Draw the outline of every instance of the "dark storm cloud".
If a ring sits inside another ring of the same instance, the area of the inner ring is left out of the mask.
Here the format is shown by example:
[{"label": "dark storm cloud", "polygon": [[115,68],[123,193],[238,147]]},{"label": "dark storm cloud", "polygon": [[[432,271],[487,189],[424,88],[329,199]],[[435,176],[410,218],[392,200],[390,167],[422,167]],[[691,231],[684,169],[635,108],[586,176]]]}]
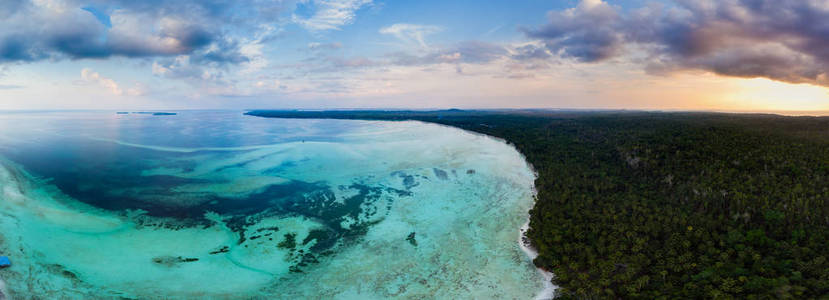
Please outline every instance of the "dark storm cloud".
[{"label": "dark storm cloud", "polygon": [[[243,35],[256,28],[260,22],[266,23],[272,16],[269,9],[257,11],[251,7],[253,0],[244,3],[223,1],[91,1],[87,2],[67,1],[50,1],[8,0],[0,9],[0,17],[3,25],[0,29],[0,62],[26,62],[47,59],[62,59],[105,58],[113,56],[140,57],[195,55],[200,60],[223,63],[238,63],[248,61],[239,51],[239,43],[231,36],[235,33]],[[111,24],[101,19],[111,18]]]},{"label": "dark storm cloud", "polygon": [[665,5],[656,4],[627,11],[596,0],[582,2],[578,7],[563,11],[550,13],[550,22],[544,26],[523,30],[528,37],[542,40],[550,51],[564,57],[572,57],[585,62],[598,62],[623,55],[626,46],[632,46],[647,55],[646,70],[655,73],[686,69],[701,69],[728,76],[749,77],[762,77],[794,83],[808,83],[829,86],[829,2],[814,0],[678,0]]}]

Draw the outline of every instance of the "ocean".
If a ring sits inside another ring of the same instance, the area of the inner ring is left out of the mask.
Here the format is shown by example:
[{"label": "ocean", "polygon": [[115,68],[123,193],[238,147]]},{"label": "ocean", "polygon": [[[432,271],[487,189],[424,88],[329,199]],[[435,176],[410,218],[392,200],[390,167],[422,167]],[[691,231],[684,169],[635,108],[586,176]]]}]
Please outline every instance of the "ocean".
[{"label": "ocean", "polygon": [[478,298],[529,299],[544,289],[544,279],[515,241],[533,203],[533,172],[516,149],[496,139],[444,126],[411,121],[401,122],[338,120],[273,119],[245,116],[239,111],[182,111],[169,115],[91,111],[87,112],[0,112],[0,255],[10,256],[13,266],[0,270],[0,275],[12,297],[67,298],[251,298],[255,299],[296,298],[376,299],[381,298]]}]

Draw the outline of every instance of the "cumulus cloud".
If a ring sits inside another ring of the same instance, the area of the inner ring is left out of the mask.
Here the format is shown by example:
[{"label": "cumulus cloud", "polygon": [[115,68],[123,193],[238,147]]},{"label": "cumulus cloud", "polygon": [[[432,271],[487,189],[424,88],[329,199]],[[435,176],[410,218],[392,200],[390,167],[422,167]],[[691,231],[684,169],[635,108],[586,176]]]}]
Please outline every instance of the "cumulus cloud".
[{"label": "cumulus cloud", "polygon": [[[205,61],[223,63],[240,63],[249,60],[239,52],[240,45],[233,33],[243,34],[263,22],[275,21],[270,14],[276,9],[260,0],[229,2],[217,0],[185,0],[172,2],[156,1],[122,1],[38,0],[8,0],[0,9],[0,16],[3,20],[3,27],[0,31],[0,62],[27,62],[48,59],[62,59],[105,58],[113,56],[134,57],[149,57],[187,55],[198,56]],[[244,14],[256,17],[246,21],[234,14]],[[255,5],[265,5],[261,10],[249,8]]]},{"label": "cumulus cloud", "polygon": [[338,30],[343,26],[353,23],[357,10],[372,3],[372,0],[305,0],[300,2],[302,4],[315,7],[314,13],[309,16],[305,17],[295,14],[292,17],[293,21],[311,31]]},{"label": "cumulus cloud", "polygon": [[525,32],[529,37],[544,40],[547,48],[554,53],[566,57],[572,57],[584,62],[593,62],[603,60],[614,56],[621,52],[622,40],[622,33],[618,31],[620,22],[619,9],[599,0],[584,0],[576,7],[561,11],[552,11],[548,13],[549,23],[537,29],[526,29]]},{"label": "cumulus cloud", "polygon": [[793,83],[806,83],[829,86],[829,6],[824,1],[804,0],[678,0],[666,5],[657,4],[626,11],[598,0],[584,0],[576,7],[567,10],[550,12],[550,22],[537,28],[523,29],[527,36],[544,42],[544,48],[561,57],[571,57],[584,62],[596,62],[626,55],[625,49],[634,48],[646,54],[645,67],[650,73],[662,73],[690,69],[704,70],[727,76],[750,77],[762,77]]},{"label": "cumulus cloud", "polygon": [[144,91],[141,85],[137,84],[133,87],[126,90],[122,89],[117,82],[112,79],[105,77],[94,71],[88,68],[84,68],[81,72],[81,77],[85,82],[98,85],[105,88],[115,95],[125,95],[136,96],[144,94]]},{"label": "cumulus cloud", "polygon": [[84,68],[81,72],[81,76],[83,80],[89,83],[94,83],[106,88],[116,95],[122,95],[123,91],[115,81],[109,78],[104,77],[88,68]]}]

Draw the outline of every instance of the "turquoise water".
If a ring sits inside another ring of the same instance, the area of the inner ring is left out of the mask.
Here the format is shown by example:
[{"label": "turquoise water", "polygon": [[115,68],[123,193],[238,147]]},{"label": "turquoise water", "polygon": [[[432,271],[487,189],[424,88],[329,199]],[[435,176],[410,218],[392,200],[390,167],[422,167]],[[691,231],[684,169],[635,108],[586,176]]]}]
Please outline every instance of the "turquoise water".
[{"label": "turquoise water", "polygon": [[405,298],[533,298],[543,287],[543,279],[517,244],[519,230],[532,203],[532,171],[515,149],[495,139],[442,126],[417,122],[269,119],[245,116],[238,112],[183,112],[170,116],[100,112],[56,112],[0,113],[0,255],[10,256],[14,266],[0,270],[8,292],[14,297],[71,298],[329,298],[354,299]]}]

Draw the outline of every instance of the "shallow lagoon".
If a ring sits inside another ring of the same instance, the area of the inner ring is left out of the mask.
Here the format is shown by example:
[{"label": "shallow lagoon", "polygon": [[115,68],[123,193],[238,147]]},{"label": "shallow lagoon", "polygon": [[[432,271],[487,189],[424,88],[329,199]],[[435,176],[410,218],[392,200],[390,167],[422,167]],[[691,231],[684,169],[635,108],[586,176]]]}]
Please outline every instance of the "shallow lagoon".
[{"label": "shallow lagoon", "polygon": [[515,242],[532,202],[533,173],[518,152],[500,141],[449,127],[417,122],[271,119],[244,116],[239,112],[183,112],[169,116],[83,112],[0,113],[0,254],[11,256],[14,266],[0,271],[12,296],[69,297],[186,298],[207,296],[217,298],[340,298],[344,299],[403,298],[532,298],[542,289],[544,280]]}]

